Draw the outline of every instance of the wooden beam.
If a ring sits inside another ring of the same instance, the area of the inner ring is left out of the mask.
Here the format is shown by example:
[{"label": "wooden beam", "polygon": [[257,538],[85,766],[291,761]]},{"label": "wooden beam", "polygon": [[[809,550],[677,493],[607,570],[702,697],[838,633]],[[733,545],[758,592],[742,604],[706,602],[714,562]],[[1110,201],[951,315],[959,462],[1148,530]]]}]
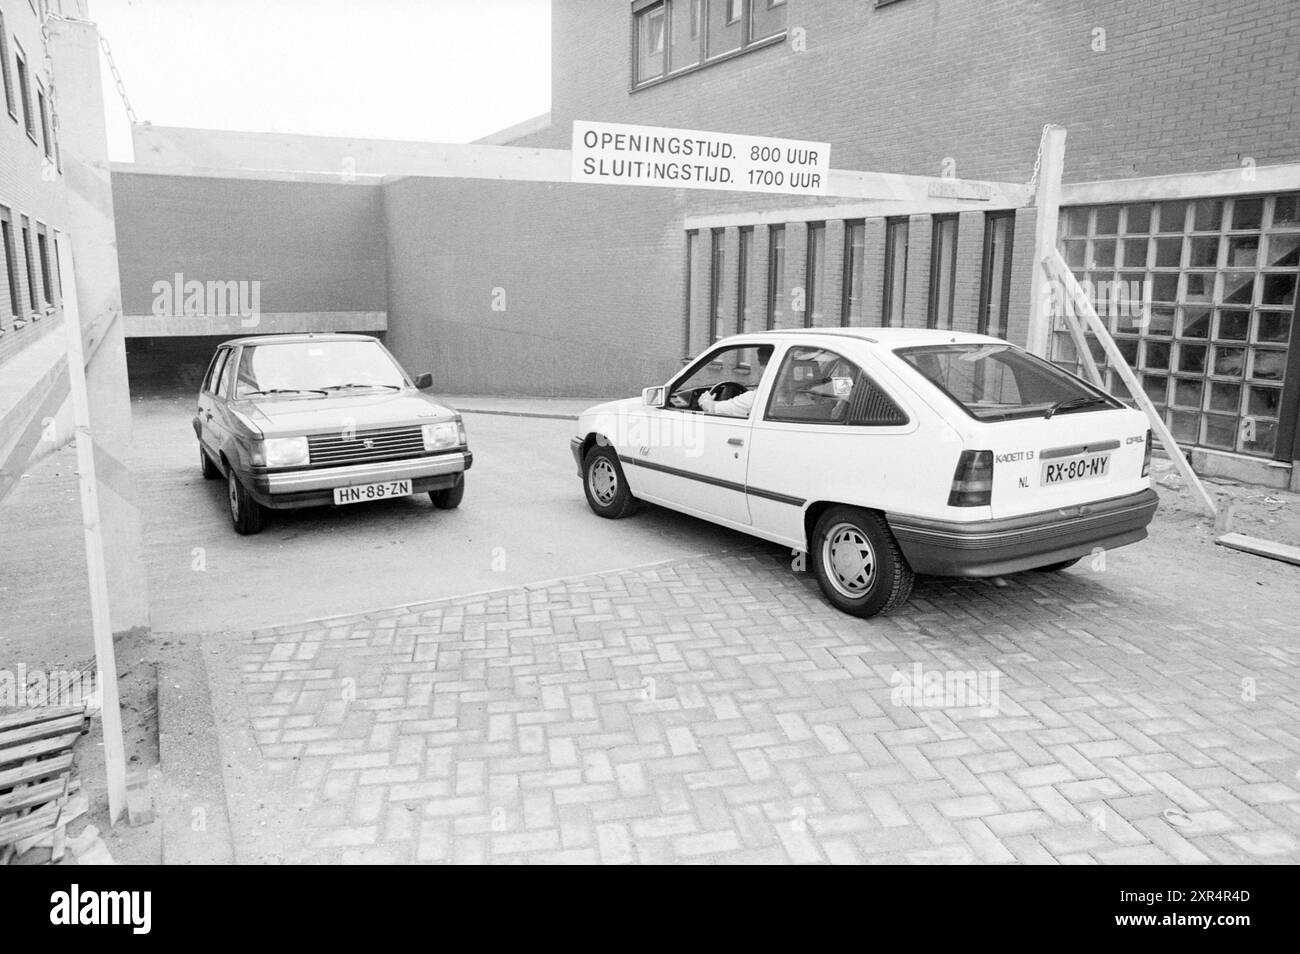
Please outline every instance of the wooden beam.
[{"label": "wooden beam", "polygon": [[[1059,126],[1047,126],[1043,134],[1036,196],[1035,249],[1033,261],[1042,261],[1049,251],[1056,248],[1066,135],[1066,130]],[[1051,296],[1047,279],[1040,269],[1032,268],[1031,276],[1029,326],[1026,345],[1027,351],[1046,358],[1051,310]]]},{"label": "wooden beam", "polygon": [[110,612],[109,593],[87,385],[84,372],[85,361],[71,240],[59,243],[59,272],[64,278],[64,305],[78,469],[93,635],[96,654],[96,670],[101,676],[101,718],[110,823],[115,823],[126,807],[126,761],[119,703],[116,661]]}]

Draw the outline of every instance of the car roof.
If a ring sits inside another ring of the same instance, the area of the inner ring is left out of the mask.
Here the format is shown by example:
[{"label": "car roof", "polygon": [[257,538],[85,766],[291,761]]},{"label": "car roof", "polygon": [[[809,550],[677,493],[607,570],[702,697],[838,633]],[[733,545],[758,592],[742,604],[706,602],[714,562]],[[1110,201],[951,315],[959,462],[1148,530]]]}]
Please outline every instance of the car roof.
[{"label": "car roof", "polygon": [[770,342],[773,338],[784,339],[839,337],[859,340],[891,349],[900,347],[957,343],[991,343],[1008,344],[1002,339],[975,333],[935,329],[909,328],[828,327],[816,328],[779,329],[735,335],[715,343]]},{"label": "car roof", "polygon": [[282,334],[253,335],[230,340],[222,343],[223,346],[238,346],[250,344],[282,344],[301,343],[311,341],[377,341],[378,339],[372,336],[352,333],[332,333],[304,333]]}]

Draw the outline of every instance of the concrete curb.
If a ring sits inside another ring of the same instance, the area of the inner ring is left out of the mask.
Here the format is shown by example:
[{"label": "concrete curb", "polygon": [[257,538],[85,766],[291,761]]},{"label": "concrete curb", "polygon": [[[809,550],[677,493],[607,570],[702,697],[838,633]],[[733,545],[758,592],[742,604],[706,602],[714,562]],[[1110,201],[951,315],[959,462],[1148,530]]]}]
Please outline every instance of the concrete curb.
[{"label": "concrete curb", "polygon": [[234,864],[235,854],[224,784],[218,733],[200,641],[191,636],[158,665],[159,754],[161,773],[159,807],[162,824],[162,860],[164,864]]}]

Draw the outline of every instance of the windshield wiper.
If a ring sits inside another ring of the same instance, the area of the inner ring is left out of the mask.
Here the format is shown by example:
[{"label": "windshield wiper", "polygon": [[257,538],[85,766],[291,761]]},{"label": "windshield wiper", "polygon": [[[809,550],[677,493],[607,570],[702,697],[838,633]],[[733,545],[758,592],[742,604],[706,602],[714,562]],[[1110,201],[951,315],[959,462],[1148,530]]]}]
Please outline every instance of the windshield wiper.
[{"label": "windshield wiper", "polygon": [[306,393],[318,393],[324,395],[326,391],[319,389],[274,388],[270,389],[249,391],[249,395],[266,395],[283,394]]},{"label": "windshield wiper", "polygon": [[395,390],[401,390],[400,386],[388,384],[376,383],[344,383],[326,386],[322,390],[327,392],[348,389],[371,388],[385,388]]},{"label": "windshield wiper", "polygon": [[1047,409],[1044,415],[1045,419],[1049,419],[1058,411],[1089,406],[1102,403],[1107,403],[1106,399],[1099,396],[1081,396],[1056,402]]}]

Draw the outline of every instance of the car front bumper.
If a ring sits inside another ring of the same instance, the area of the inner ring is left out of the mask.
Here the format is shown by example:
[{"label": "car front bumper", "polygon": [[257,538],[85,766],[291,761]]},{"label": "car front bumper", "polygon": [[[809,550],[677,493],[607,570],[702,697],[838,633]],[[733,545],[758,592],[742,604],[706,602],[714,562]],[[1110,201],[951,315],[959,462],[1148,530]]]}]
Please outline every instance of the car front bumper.
[{"label": "car front bumper", "polygon": [[1078,506],[1012,517],[966,523],[892,514],[885,515],[905,557],[916,573],[939,576],[982,577],[1004,575],[1071,560],[1087,555],[1098,548],[1109,549],[1144,540],[1158,503],[1158,495],[1149,488],[1130,495]]},{"label": "car front bumper", "polygon": [[452,487],[472,465],[473,454],[467,450],[422,457],[346,466],[273,472],[252,473],[247,477],[246,486],[250,494],[262,505],[275,509],[286,509],[333,504],[335,488],[408,479],[412,480],[412,494]]},{"label": "car front bumper", "polygon": [[571,439],[570,444],[570,448],[576,465],[578,476],[582,478],[583,454],[583,447],[584,441],[580,438],[576,437]]}]

